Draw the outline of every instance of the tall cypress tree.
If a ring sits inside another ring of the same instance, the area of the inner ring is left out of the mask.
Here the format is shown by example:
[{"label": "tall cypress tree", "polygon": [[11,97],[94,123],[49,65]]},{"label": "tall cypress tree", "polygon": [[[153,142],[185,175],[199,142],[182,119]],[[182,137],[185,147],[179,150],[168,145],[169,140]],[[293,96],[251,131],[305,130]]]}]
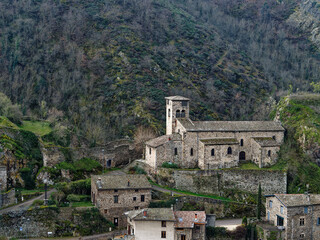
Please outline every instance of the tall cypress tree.
[{"label": "tall cypress tree", "polygon": [[261,184],[259,183],[258,193],[257,202],[257,219],[260,220],[261,220],[262,203],[262,197]]}]

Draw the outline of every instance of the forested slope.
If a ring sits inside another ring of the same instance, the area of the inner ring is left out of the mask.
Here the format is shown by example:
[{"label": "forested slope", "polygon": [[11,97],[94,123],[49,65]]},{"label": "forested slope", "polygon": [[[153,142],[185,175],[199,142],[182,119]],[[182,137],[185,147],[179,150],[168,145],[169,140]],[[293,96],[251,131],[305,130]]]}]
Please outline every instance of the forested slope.
[{"label": "forested slope", "polygon": [[60,0],[1,0],[0,5],[0,88],[13,102],[22,105],[23,114],[45,119],[59,120],[73,127],[75,132],[87,137],[90,141],[101,143],[120,136],[131,135],[137,125],[150,126],[158,130],[163,131],[165,113],[164,96],[177,94],[192,98],[192,117],[196,119],[265,119],[268,115],[269,96],[277,97],[287,90],[308,90],[310,82],[319,80],[320,73],[318,49],[309,39],[308,29],[302,29],[287,23],[288,18],[299,9],[298,0],[289,0],[283,1],[209,0]]}]

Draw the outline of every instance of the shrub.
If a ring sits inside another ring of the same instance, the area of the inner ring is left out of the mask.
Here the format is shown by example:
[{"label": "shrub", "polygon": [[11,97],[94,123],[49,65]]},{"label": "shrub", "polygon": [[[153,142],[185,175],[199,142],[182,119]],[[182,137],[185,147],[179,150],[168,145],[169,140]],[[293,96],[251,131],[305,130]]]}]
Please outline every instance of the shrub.
[{"label": "shrub", "polygon": [[175,168],[176,169],[180,167],[177,165],[177,164],[169,162],[164,162],[162,165],[163,168]]},{"label": "shrub", "polygon": [[82,195],[70,194],[67,196],[67,200],[70,202],[85,202],[90,201],[91,197],[90,195]]},{"label": "shrub", "polygon": [[40,206],[44,204],[44,200],[38,199],[36,200],[34,200],[32,205],[35,206]]},{"label": "shrub", "polygon": [[130,174],[146,174],[145,170],[137,165],[135,166],[130,168],[129,171]]}]

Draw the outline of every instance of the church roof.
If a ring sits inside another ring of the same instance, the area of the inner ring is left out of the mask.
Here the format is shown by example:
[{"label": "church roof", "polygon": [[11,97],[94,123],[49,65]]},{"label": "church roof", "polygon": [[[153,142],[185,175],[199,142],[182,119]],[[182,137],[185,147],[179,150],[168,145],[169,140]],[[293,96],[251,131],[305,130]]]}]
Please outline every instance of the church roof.
[{"label": "church roof", "polygon": [[271,147],[280,146],[281,144],[277,142],[277,141],[270,137],[254,137],[253,139],[262,147]]},{"label": "church roof", "polygon": [[[91,178],[93,182],[97,184],[97,186],[98,190],[117,189],[151,189],[151,185],[145,175],[135,175],[130,174],[126,175],[92,175]],[[101,179],[101,181],[98,180]]]},{"label": "church roof", "polygon": [[283,204],[287,207],[304,206],[316,205],[320,205],[320,194],[308,194],[310,195],[304,194],[275,194],[273,195],[268,195],[265,197],[275,197]]},{"label": "church roof", "polygon": [[271,121],[191,121],[188,119],[178,119],[183,126],[187,131],[204,131],[211,132],[209,131],[216,132],[249,132],[254,131],[254,132],[277,131],[284,131],[284,129],[279,122]]},{"label": "church roof", "polygon": [[164,135],[150,140],[145,143],[147,145],[151,147],[158,147],[170,141],[174,141],[181,140],[181,135],[176,133],[169,135]]},{"label": "church roof", "polygon": [[190,99],[185,97],[179,96],[168,96],[170,97],[165,97],[165,99],[169,100],[173,100],[180,101],[178,100],[183,101],[189,101]]},{"label": "church roof", "polygon": [[200,139],[201,142],[205,145],[232,145],[239,144],[238,140],[234,138],[214,138],[210,139]]}]

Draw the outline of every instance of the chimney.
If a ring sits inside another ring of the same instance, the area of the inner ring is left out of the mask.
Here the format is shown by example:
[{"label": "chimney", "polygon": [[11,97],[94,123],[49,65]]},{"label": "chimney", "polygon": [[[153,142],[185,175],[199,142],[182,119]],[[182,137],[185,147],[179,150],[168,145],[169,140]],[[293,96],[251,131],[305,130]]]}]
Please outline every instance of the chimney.
[{"label": "chimney", "polygon": [[143,216],[146,217],[147,217],[147,211],[145,209],[143,212]]},{"label": "chimney", "polygon": [[197,214],[195,214],[195,221],[198,221]]},{"label": "chimney", "polygon": [[130,185],[130,180],[128,180],[128,188]]}]

